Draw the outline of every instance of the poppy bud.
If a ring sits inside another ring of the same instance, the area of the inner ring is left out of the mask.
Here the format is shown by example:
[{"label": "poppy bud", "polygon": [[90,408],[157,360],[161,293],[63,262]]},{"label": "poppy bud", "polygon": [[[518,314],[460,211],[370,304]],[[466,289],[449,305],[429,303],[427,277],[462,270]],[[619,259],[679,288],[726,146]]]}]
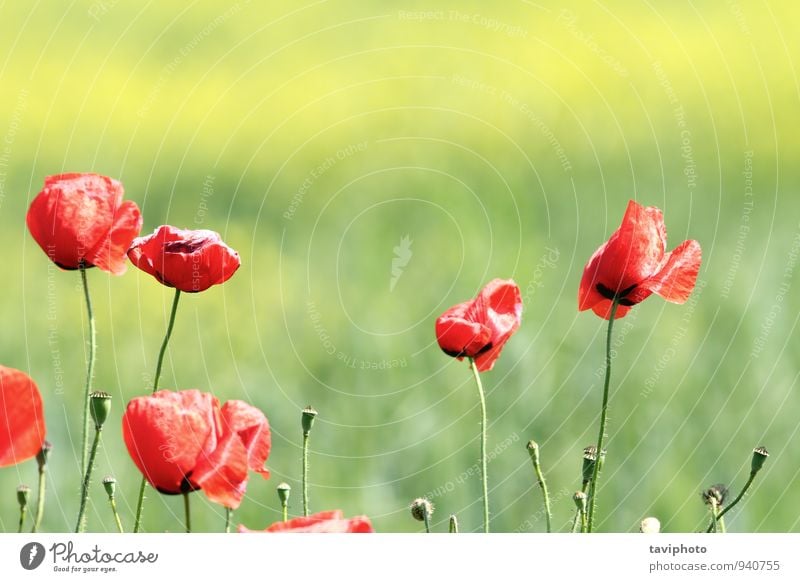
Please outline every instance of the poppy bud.
[{"label": "poppy bud", "polygon": [[277,487],[277,492],[282,506],[287,506],[290,497],[291,489],[290,485],[282,481]]},{"label": "poppy bud", "polygon": [[751,466],[751,473],[755,474],[762,468],[766,460],[770,456],[766,448],[761,446],[754,449],[753,454]]},{"label": "poppy bud", "polygon": [[301,422],[304,436],[308,436],[313,426],[316,417],[318,413],[313,407],[309,405],[302,410],[302,415]]},{"label": "poppy bud", "polygon": [[424,521],[432,515],[435,509],[433,504],[427,498],[417,498],[411,503],[410,508],[413,518],[419,521]]},{"label": "poppy bud", "polygon": [[640,533],[660,533],[660,529],[661,525],[659,520],[654,517],[648,517],[641,521],[640,526]]},{"label": "poppy bud", "polygon": [[17,498],[21,509],[25,509],[27,506],[30,494],[30,488],[25,485],[21,485],[16,490],[17,494]]},{"label": "poppy bud", "polygon": [[724,505],[728,494],[728,488],[723,484],[716,484],[705,490],[701,494],[704,501],[709,506],[713,501],[718,506]]},{"label": "poppy bud", "polygon": [[527,449],[534,465],[538,465],[540,461],[539,454],[539,445],[534,441],[532,440],[527,443]]},{"label": "poppy bud", "polygon": [[457,516],[453,514],[453,515],[450,516],[449,521],[449,533],[459,533],[459,528]]},{"label": "poppy bud", "polygon": [[40,471],[42,471],[46,465],[49,457],[50,452],[52,449],[52,444],[46,440],[42,443],[42,447],[36,456],[37,463]]},{"label": "poppy bud", "polygon": [[111,406],[111,396],[107,393],[98,391],[93,393],[90,395],[91,407],[91,413],[93,421],[98,429],[102,428],[110,412]]},{"label": "poppy bud", "polygon": [[116,480],[113,476],[107,476],[102,481],[104,488],[109,498],[113,498],[115,496]]}]

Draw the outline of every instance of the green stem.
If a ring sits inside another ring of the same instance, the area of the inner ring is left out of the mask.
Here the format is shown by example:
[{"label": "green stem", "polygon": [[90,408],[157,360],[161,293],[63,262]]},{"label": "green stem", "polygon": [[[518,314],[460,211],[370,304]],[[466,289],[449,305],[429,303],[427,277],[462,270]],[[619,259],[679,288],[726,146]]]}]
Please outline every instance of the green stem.
[{"label": "green stem", "polygon": [[423,519],[426,531],[426,533],[431,533],[430,527],[430,523],[428,511],[427,511],[423,509]]},{"label": "green stem", "polygon": [[480,445],[481,467],[483,497],[484,533],[489,533],[489,510],[488,487],[487,462],[486,450],[487,438],[487,416],[485,395],[479,373],[476,365],[474,359],[469,358],[470,366],[477,385],[481,411],[481,430]]},{"label": "green stem", "polygon": [[718,517],[718,506],[716,500],[712,498],[710,501],[710,505],[711,511],[712,521],[711,525],[713,533],[717,533]]},{"label": "green stem", "polygon": [[90,426],[90,395],[92,391],[92,386],[96,356],[96,327],[92,304],[89,290],[86,269],[82,261],[79,267],[85,299],[89,329],[89,353],[84,395],[83,420],[81,458],[81,479],[86,473],[86,469],[89,444],[88,445]]},{"label": "green stem", "polygon": [[46,490],[46,465],[42,465],[39,469],[38,493],[36,510],[33,527],[32,528],[32,533],[36,533],[40,526],[43,518]]},{"label": "green stem", "polygon": [[89,487],[94,464],[101,437],[102,431],[102,427],[96,427],[95,434],[87,464],[86,472],[83,480],[80,506],[78,518],[75,530],[75,533],[84,533],[86,526],[86,511],[89,492]]},{"label": "green stem", "polygon": [[308,517],[309,513],[308,479],[309,464],[308,462],[309,450],[309,433],[305,432],[303,436],[302,468],[302,479],[303,501],[303,515]]},{"label": "green stem", "polygon": [[[757,472],[751,472],[747,481],[743,488],[731,504],[725,507],[719,514],[714,521],[721,520],[726,513],[739,503],[754,481]],[[712,522],[705,533],[711,533],[715,528],[715,523]]]},{"label": "green stem", "polygon": [[286,504],[282,504],[282,518],[283,522],[287,522],[288,520],[288,503],[284,503]]},{"label": "green stem", "polygon": [[226,510],[225,533],[230,533],[232,518],[233,510],[230,508],[226,507],[225,510]]},{"label": "green stem", "polygon": [[587,513],[585,509],[581,509],[580,511],[581,523],[581,533],[587,533],[589,532],[588,525]]},{"label": "green stem", "polygon": [[191,523],[190,500],[188,491],[187,493],[183,493],[184,504],[185,516],[185,529],[186,533],[191,533],[192,528]]},{"label": "green stem", "polygon": [[592,478],[590,485],[588,523],[586,532],[591,533],[593,530],[596,506],[596,501],[597,485],[602,458],[607,419],[607,414],[611,373],[611,342],[613,325],[619,303],[619,299],[615,298],[612,303],[608,324],[606,343],[606,364],[604,388],[601,412],[600,426],[596,450],[597,455]]},{"label": "green stem", "polygon": [[550,500],[546,482],[544,478],[540,463],[537,458],[533,462],[534,469],[537,479],[539,485],[542,490],[546,515],[546,523],[547,533],[551,533],[551,513]]},{"label": "green stem", "polygon": [[25,506],[20,506],[20,513],[18,529],[17,533],[22,533],[27,512],[27,507]]},{"label": "green stem", "polygon": [[[176,288],[174,296],[167,328],[159,353],[153,384],[153,388],[152,393],[155,393],[158,389],[163,363],[167,348],[174,326],[181,291]],[[138,533],[141,528],[142,513],[146,486],[146,480],[143,475],[140,484],[134,526],[134,533]]]},{"label": "green stem", "polygon": [[114,497],[110,497],[109,500],[110,505],[115,521],[117,528],[119,533],[125,533],[117,510],[116,502]]}]

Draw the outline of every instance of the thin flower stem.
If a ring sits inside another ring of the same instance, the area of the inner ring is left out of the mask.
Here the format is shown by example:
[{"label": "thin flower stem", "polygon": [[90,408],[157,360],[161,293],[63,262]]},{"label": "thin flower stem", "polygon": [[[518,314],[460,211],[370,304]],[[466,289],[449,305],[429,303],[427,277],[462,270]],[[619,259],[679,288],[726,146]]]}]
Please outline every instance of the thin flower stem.
[{"label": "thin flower stem", "polygon": [[20,506],[20,515],[19,520],[18,529],[17,533],[22,533],[26,516],[27,514],[27,506]]},{"label": "thin flower stem", "polygon": [[177,309],[180,297],[181,291],[176,288],[174,296],[169,320],[167,328],[160,350],[155,373],[152,393],[155,393],[158,389],[163,363],[166,351],[173,329],[175,321]]},{"label": "thin flower stem", "polygon": [[743,488],[734,500],[722,510],[706,531],[706,533],[710,533],[715,530],[715,522],[722,519],[725,514],[741,501],[745,494],[751,486],[756,476],[757,472],[751,472],[747,481]]},{"label": "thin flower stem", "polygon": [[[177,309],[180,297],[181,291],[176,288],[173,300],[167,328],[159,353],[153,384],[153,388],[152,393],[155,393],[158,389],[163,363],[167,348],[173,329],[176,317]],[[141,528],[142,515],[145,492],[147,482],[143,476],[140,483],[133,533],[138,533]]]},{"label": "thin flower stem", "polygon": [[86,306],[89,330],[89,351],[84,396],[83,419],[81,458],[81,480],[86,473],[86,469],[89,447],[90,415],[90,395],[92,391],[92,386],[96,356],[96,327],[93,309],[88,284],[86,268],[82,261],[79,266],[84,294]]},{"label": "thin flower stem", "polygon": [[428,511],[427,511],[423,509],[423,519],[426,531],[426,533],[431,533],[430,526],[430,520]]},{"label": "thin flower stem", "polygon": [[302,467],[302,479],[303,501],[303,515],[307,517],[309,513],[308,476],[309,466],[308,460],[309,452],[309,433],[304,433],[303,438]]},{"label": "thin flower stem", "polygon": [[533,464],[538,483],[542,491],[544,501],[547,533],[552,533],[551,522],[551,511],[549,494],[542,470],[538,455],[533,458]]},{"label": "thin flower stem", "polygon": [[110,506],[114,517],[118,532],[121,533],[125,533],[117,510],[116,502],[114,497],[110,497],[109,500]]},{"label": "thin flower stem", "polygon": [[226,512],[225,533],[230,533],[233,511],[231,508],[225,507]]},{"label": "thin flower stem", "polygon": [[78,518],[75,530],[75,533],[84,533],[86,526],[86,511],[89,492],[89,487],[94,464],[102,433],[102,428],[96,425],[95,434],[87,464],[86,472],[83,480],[80,506]]},{"label": "thin flower stem", "polygon": [[602,458],[607,419],[607,414],[611,373],[611,342],[613,326],[614,321],[619,304],[619,300],[615,298],[612,302],[608,323],[606,343],[606,364],[604,388],[601,412],[600,426],[596,451],[597,456],[590,485],[589,500],[588,524],[586,529],[587,533],[592,533],[595,515],[597,486]]},{"label": "thin flower stem", "polygon": [[589,532],[588,528],[588,524],[587,513],[585,509],[581,509],[580,511],[581,523],[581,533],[587,533]]},{"label": "thin flower stem", "polygon": [[288,503],[282,505],[282,518],[283,522],[287,522],[288,520]]},{"label": "thin flower stem", "polygon": [[188,491],[187,493],[183,493],[184,506],[185,514],[185,532],[190,534],[192,529],[191,524],[190,499]]},{"label": "thin flower stem", "polygon": [[33,527],[32,528],[32,533],[36,533],[40,527],[44,512],[46,489],[46,465],[41,465],[39,469],[38,494],[36,510]]},{"label": "thin flower stem", "polygon": [[711,525],[713,533],[717,533],[718,519],[718,505],[715,498],[710,499],[710,507],[712,519],[712,523]]},{"label": "thin flower stem", "polygon": [[474,359],[469,358],[470,366],[477,385],[481,410],[481,450],[480,454],[481,458],[481,469],[483,496],[484,533],[489,533],[489,510],[488,487],[487,462],[486,450],[487,438],[487,416],[485,395],[479,373],[476,365]]}]

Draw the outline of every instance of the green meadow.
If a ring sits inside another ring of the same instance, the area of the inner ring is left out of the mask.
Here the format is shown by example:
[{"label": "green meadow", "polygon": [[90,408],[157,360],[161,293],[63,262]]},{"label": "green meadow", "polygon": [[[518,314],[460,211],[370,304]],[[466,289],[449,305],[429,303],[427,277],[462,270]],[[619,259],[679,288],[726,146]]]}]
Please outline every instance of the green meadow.
[{"label": "green meadow", "polygon": [[[792,2],[527,2],[369,2],[361,0],[157,3],[82,0],[77,2],[5,3],[0,7],[0,244],[3,270],[0,363],[31,373],[43,393],[52,451],[43,531],[72,531],[78,510],[80,426],[88,335],[79,274],[54,267],[25,229],[25,211],[48,175],[77,170],[116,177],[143,212],[145,234],[162,224],[216,230],[242,257],[242,268],[228,283],[181,299],[161,387],[212,391],[221,400],[242,399],[264,410],[274,432],[269,481],[253,475],[233,522],[261,529],[281,518],[275,486],[291,484],[290,515],[302,513],[300,409],[311,403],[320,413],[311,436],[311,509],[369,515],[378,532],[421,532],[408,510],[410,500],[427,494],[436,506],[432,527],[441,532],[454,512],[467,532],[482,525],[478,397],[467,365],[443,355],[432,332],[436,316],[496,277],[516,279],[525,300],[523,323],[493,370],[483,375],[489,410],[489,480],[493,531],[545,531],[542,501],[524,443],[537,439],[552,497],[554,528],[568,530],[580,481],[581,449],[597,440],[606,324],[590,312],[577,312],[577,291],[584,264],[617,227],[629,199],[664,209],[670,250],[689,237],[703,245],[703,261],[696,291],[684,306],[649,298],[616,324],[608,448],[598,507],[599,531],[636,532],[642,517],[657,516],[665,531],[697,531],[709,522],[700,490],[720,482],[737,492],[748,477],[752,447],[764,444],[772,454],[745,501],[726,516],[729,532],[800,532],[800,340],[800,102],[798,8]],[[124,277],[89,271],[100,341],[95,387],[113,395],[113,410],[98,457],[88,521],[89,531],[116,531],[100,479],[115,475],[121,519],[131,530],[140,475],[122,443],[120,418],[129,399],[148,392],[173,293],[131,265]],[[36,486],[36,462],[0,469],[0,531],[17,531],[16,485]],[[182,531],[183,500],[147,491],[145,531]],[[224,526],[224,509],[192,495],[194,529],[218,533]]]}]

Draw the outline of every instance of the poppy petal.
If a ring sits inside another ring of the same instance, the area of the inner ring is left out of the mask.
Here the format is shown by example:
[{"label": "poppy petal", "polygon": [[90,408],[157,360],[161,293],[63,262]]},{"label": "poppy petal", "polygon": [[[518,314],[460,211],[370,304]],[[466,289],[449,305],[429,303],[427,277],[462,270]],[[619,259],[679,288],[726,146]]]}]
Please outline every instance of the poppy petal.
[{"label": "poppy petal", "polygon": [[270,526],[265,530],[251,530],[241,525],[237,528],[240,533],[279,533],[283,532],[288,533],[370,533],[374,531],[369,518],[365,516],[359,516],[352,518],[344,518],[343,512],[338,510],[320,512],[306,517],[300,517],[284,522],[278,522]]},{"label": "poppy petal", "polygon": [[132,460],[153,487],[164,493],[180,493],[186,477],[194,468],[203,451],[216,446],[216,437],[214,433],[214,409],[219,407],[213,396],[194,390],[177,392],[160,391],[150,396],[134,398],[128,405],[123,418],[123,438]]},{"label": "poppy petal", "polygon": [[245,448],[247,456],[249,469],[260,474],[265,478],[269,478],[269,472],[264,466],[270,452],[271,444],[271,435],[268,420],[260,410],[242,401],[232,400],[227,402],[222,406],[221,415],[224,432],[234,432],[239,436]]},{"label": "poppy petal", "polygon": [[141,214],[137,205],[130,201],[124,201],[116,211],[111,228],[107,236],[103,238],[98,247],[93,250],[88,256],[89,260],[96,266],[115,275],[122,275],[126,270],[127,266],[125,260],[126,254],[132,242],[140,232],[143,222]]},{"label": "poppy petal", "polygon": [[593,298],[588,292],[589,288],[595,288],[599,283],[613,292],[619,292],[637,285],[650,276],[657,270],[663,259],[666,247],[666,232],[662,213],[658,208],[641,206],[636,201],[630,200],[620,227],[612,235],[606,243],[595,252],[585,270],[579,294],[579,308],[588,309],[591,305]]},{"label": "poppy petal", "polygon": [[658,272],[643,282],[640,287],[659,295],[669,302],[678,303],[683,303],[689,298],[697,280],[702,258],[702,252],[699,243],[693,240],[687,240],[666,256],[663,265]]},{"label": "poppy petal", "polygon": [[[607,320],[609,319],[612,305],[612,301],[604,298],[598,303],[591,307],[595,314]],[[625,317],[631,308],[630,306],[618,305],[615,315],[615,320]]]},{"label": "poppy petal", "polygon": [[15,465],[36,456],[41,449],[45,439],[46,433],[41,395],[34,381],[26,374],[16,369],[0,366],[0,467]]},{"label": "poppy petal", "polygon": [[238,508],[244,495],[247,480],[248,468],[248,462],[247,451],[240,437],[234,431],[223,436],[214,449],[201,455],[190,476],[191,483],[202,490],[211,501],[232,509]]},{"label": "poppy petal", "polygon": [[454,357],[475,357],[490,342],[492,333],[490,328],[481,322],[467,319],[467,314],[473,302],[466,302],[450,308],[437,319],[435,328],[438,344],[445,353]]}]

